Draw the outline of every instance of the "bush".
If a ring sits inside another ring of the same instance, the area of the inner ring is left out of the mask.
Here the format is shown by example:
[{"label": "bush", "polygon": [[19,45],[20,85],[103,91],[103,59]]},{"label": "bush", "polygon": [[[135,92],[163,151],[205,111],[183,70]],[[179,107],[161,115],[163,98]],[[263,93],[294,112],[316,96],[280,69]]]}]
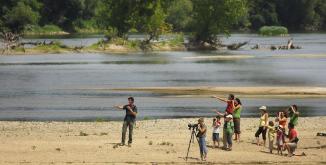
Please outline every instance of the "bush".
[{"label": "bush", "polygon": [[287,35],[288,33],[288,29],[286,27],[280,26],[264,26],[259,29],[259,33],[260,35],[269,36]]},{"label": "bush", "polygon": [[37,25],[30,25],[26,27],[24,31],[25,34],[45,34],[64,33],[62,29],[59,27],[55,25],[46,25],[42,27]]}]

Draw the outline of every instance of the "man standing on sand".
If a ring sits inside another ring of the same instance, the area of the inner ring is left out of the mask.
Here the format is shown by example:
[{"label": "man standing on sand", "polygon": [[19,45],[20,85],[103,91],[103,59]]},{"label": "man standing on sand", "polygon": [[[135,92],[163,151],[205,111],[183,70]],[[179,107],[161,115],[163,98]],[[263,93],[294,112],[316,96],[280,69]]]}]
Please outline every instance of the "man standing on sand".
[{"label": "man standing on sand", "polygon": [[121,144],[122,146],[125,145],[125,141],[127,129],[129,126],[129,135],[128,146],[131,146],[132,140],[133,128],[135,123],[137,112],[137,108],[135,104],[134,106],[134,99],[133,97],[129,97],[128,100],[128,104],[123,106],[122,105],[118,106],[114,106],[117,108],[121,110],[125,110],[126,112],[122,129],[122,137]]}]

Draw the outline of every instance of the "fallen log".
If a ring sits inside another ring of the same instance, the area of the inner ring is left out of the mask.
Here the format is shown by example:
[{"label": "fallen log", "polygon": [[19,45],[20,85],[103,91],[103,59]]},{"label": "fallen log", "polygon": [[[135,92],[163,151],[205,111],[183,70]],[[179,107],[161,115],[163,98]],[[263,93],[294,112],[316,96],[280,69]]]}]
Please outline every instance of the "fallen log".
[{"label": "fallen log", "polygon": [[222,44],[219,46],[223,47],[227,47],[227,49],[232,50],[237,50],[243,46],[248,44],[250,42],[246,41],[245,42],[235,43],[226,45]]}]

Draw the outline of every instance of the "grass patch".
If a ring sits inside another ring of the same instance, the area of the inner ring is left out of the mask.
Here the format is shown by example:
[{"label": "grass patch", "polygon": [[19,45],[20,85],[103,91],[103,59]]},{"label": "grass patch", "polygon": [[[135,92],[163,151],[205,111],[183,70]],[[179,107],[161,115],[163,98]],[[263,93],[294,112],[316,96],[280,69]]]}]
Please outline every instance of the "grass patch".
[{"label": "grass patch", "polygon": [[259,29],[259,34],[265,36],[274,36],[287,35],[288,33],[288,29],[286,27],[280,26],[264,26]]},{"label": "grass patch", "polygon": [[27,26],[24,31],[24,34],[29,35],[53,35],[68,34],[68,33],[64,31],[59,27],[55,25],[47,25],[40,27],[42,26],[34,25],[29,25],[31,26]]},{"label": "grass patch", "polygon": [[163,141],[162,143],[159,143],[159,145],[168,146],[173,146],[173,143]]},{"label": "grass patch", "polygon": [[80,131],[79,136],[88,136],[88,134],[84,132]]},{"label": "grass patch", "polygon": [[38,51],[47,53],[51,52],[49,53],[59,53],[67,51],[72,51],[70,50],[72,49],[58,41],[53,42],[52,44],[48,45],[40,45],[33,48],[31,49]]}]

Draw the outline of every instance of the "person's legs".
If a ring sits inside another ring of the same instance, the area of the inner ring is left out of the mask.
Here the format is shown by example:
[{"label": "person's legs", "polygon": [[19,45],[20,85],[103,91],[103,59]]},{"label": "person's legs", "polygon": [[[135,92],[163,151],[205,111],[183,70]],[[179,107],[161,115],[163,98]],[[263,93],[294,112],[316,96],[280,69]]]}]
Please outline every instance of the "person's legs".
[{"label": "person's legs", "polygon": [[129,127],[129,135],[128,144],[129,146],[132,142],[133,130],[134,126],[134,122],[131,121],[128,123]]},{"label": "person's legs", "polygon": [[198,140],[200,152],[201,159],[203,160],[203,152],[204,154],[203,149],[203,143],[202,138],[198,138]]},{"label": "person's legs", "polygon": [[255,134],[256,139],[257,143],[258,146],[259,144],[259,137],[263,130],[263,127],[259,127],[256,133]]},{"label": "person's legs", "polygon": [[125,144],[125,140],[127,128],[128,124],[127,121],[124,121],[122,129],[122,135],[121,144],[124,145]]},{"label": "person's legs", "polygon": [[295,143],[286,143],[285,146],[288,152],[288,156],[293,156],[293,154],[297,146],[297,144]]},{"label": "person's legs", "polygon": [[269,139],[269,149],[271,154],[273,151],[273,144],[274,140],[270,138]]},{"label": "person's legs", "polygon": [[216,141],[217,143],[216,137],[216,133],[213,133],[212,136],[213,143],[213,147],[216,148]]},{"label": "person's legs", "polygon": [[240,129],[240,118],[235,118],[234,121],[234,127],[235,139],[233,140],[240,142],[240,132],[241,134]]},{"label": "person's legs", "polygon": [[227,144],[227,140],[226,129],[223,129],[223,147],[224,149],[228,148]]},{"label": "person's legs", "polygon": [[217,147],[219,148],[220,146],[220,141],[219,134],[221,133],[217,133],[217,140],[216,138],[218,145]]},{"label": "person's legs", "polygon": [[231,150],[232,150],[232,134],[228,133],[227,136],[228,149]]},{"label": "person's legs", "polygon": [[262,134],[264,143],[264,147],[266,143],[266,137],[267,129],[264,129],[262,126],[263,131],[262,129]]},{"label": "person's legs", "polygon": [[200,139],[201,143],[201,151],[203,158],[203,160],[205,160],[207,155],[207,149],[205,137],[201,137]]}]

